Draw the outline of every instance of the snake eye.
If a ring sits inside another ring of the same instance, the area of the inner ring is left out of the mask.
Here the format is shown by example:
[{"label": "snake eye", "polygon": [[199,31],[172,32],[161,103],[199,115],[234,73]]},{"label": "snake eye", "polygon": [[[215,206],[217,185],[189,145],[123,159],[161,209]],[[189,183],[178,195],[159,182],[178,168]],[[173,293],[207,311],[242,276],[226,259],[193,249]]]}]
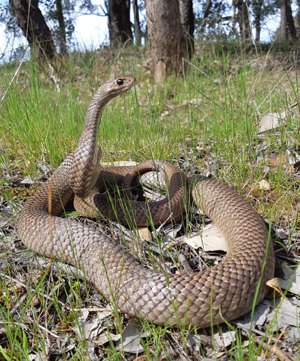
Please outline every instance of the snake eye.
[{"label": "snake eye", "polygon": [[123,79],[117,79],[116,83],[117,81],[117,85],[121,86],[121,84],[122,86],[124,82]]}]

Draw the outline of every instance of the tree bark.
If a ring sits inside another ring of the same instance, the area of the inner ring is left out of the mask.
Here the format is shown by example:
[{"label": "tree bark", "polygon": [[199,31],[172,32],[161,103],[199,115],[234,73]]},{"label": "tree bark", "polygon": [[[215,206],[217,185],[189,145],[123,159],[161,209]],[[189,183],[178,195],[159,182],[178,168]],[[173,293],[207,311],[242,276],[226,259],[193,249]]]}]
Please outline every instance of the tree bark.
[{"label": "tree bark", "polygon": [[286,10],[287,24],[290,34],[293,39],[295,39],[297,38],[296,29],[294,24],[294,20],[292,15],[291,2],[290,0],[286,0]]},{"label": "tree bark", "polygon": [[147,0],[146,3],[147,22],[148,38],[150,48],[154,64],[154,76],[156,81],[165,81],[169,72],[174,71],[178,72],[182,70],[182,58],[187,58],[187,50],[185,38],[182,26],[180,22],[180,16],[178,0]]},{"label": "tree bark", "polygon": [[141,32],[139,16],[139,10],[137,0],[133,0],[133,4],[134,22],[134,27],[135,33],[136,45],[140,46],[141,44]]},{"label": "tree bark", "polygon": [[114,47],[124,43],[129,39],[133,39],[131,28],[130,15],[130,0],[109,0],[109,24],[110,46]]},{"label": "tree bark", "polygon": [[287,24],[286,7],[286,0],[281,0],[281,17],[280,28],[279,41],[285,41],[288,37]]},{"label": "tree bark", "polygon": [[183,28],[184,33],[186,40],[188,48],[188,55],[191,56],[191,55],[194,51],[194,20],[193,5],[192,0],[179,0],[180,21]]},{"label": "tree bark", "polygon": [[240,28],[240,32],[242,40],[243,43],[252,42],[251,29],[249,19],[249,13],[247,5],[243,0],[236,0],[235,5],[238,9],[237,20],[239,24]]},{"label": "tree bark", "polygon": [[234,0],[232,0],[232,11],[233,9],[232,18],[232,25],[234,30],[236,31],[236,1]]},{"label": "tree bark", "polygon": [[294,20],[292,15],[291,4],[290,0],[281,0],[281,19],[280,28],[279,41],[284,41],[288,39],[289,33],[293,39],[297,39],[296,31],[294,23]]},{"label": "tree bark", "polygon": [[15,15],[17,23],[27,40],[32,51],[36,57],[40,57],[45,56],[52,58],[55,54],[55,48],[53,40],[52,35],[38,6],[39,0],[31,0],[29,9],[28,0],[8,0],[13,13]]},{"label": "tree bark", "polygon": [[66,54],[67,51],[66,46],[66,39],[65,24],[64,20],[63,11],[62,1],[60,0],[55,0],[56,4],[57,14],[57,18],[59,25],[59,36],[60,52],[62,55]]},{"label": "tree bark", "polygon": [[255,43],[259,43],[260,39],[261,25],[261,13],[263,2],[263,0],[254,0],[252,7],[253,5],[254,21],[254,25],[256,30],[255,39]]}]

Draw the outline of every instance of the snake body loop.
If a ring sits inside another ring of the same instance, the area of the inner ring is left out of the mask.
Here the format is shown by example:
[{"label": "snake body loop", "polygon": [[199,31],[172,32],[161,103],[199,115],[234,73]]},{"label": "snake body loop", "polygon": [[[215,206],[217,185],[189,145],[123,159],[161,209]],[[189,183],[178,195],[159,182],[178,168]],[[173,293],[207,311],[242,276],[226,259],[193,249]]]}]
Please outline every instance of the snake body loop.
[{"label": "snake body loop", "polygon": [[[94,189],[100,170],[100,154],[96,146],[101,114],[104,106],[110,99],[130,89],[135,84],[135,78],[129,76],[120,78],[112,82],[102,85],[94,96],[88,109],[79,143],[75,151],[69,155],[46,183],[25,204],[19,216],[18,229],[19,236],[25,245],[32,250],[48,257],[59,259],[84,269],[88,277],[108,300],[115,303],[120,310],[133,316],[141,316],[150,321],[160,325],[170,324],[176,326],[194,325],[203,327],[233,319],[251,310],[254,300],[258,303],[266,294],[266,281],[274,276],[274,255],[272,243],[269,239],[266,227],[256,212],[227,186],[214,180],[200,177],[188,181],[187,189],[185,189],[184,175],[167,163],[163,164],[172,189],[165,207],[178,216],[183,210],[177,211],[178,201],[183,206],[189,192],[198,206],[210,217],[224,235],[228,246],[228,251],[224,261],[202,272],[178,275],[167,275],[151,271],[143,267],[110,238],[93,228],[73,220],[67,220],[58,216],[74,194],[81,198],[89,197],[90,202],[98,196]],[[139,205],[132,213],[136,218],[136,223],[139,224]],[[109,169],[111,173],[116,172],[115,178],[119,178],[118,169]],[[159,209],[154,208],[154,215],[159,212],[161,205],[157,205]],[[256,289],[258,292],[255,300]]]}]

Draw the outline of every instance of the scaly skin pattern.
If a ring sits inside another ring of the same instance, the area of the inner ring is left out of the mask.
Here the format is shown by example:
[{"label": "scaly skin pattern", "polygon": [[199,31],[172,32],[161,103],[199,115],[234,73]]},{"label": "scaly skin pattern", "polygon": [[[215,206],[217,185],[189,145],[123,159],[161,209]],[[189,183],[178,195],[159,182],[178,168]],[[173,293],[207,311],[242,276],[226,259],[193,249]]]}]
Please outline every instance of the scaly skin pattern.
[{"label": "scaly skin pattern", "polygon": [[[75,197],[74,204],[77,211],[82,215],[87,217],[102,218],[107,218],[125,225],[130,224],[140,226],[159,225],[165,222],[169,217],[169,223],[172,219],[177,221],[182,218],[190,198],[186,175],[181,172],[177,167],[168,162],[159,160],[149,160],[133,166],[122,166],[106,168],[101,172],[95,187],[83,201],[79,197]],[[163,199],[159,201],[148,201],[148,202],[132,200],[129,191],[131,184],[135,177],[151,170],[158,170],[164,173],[168,183],[168,195]],[[127,197],[121,198],[119,194],[115,197],[111,197],[106,193],[100,193],[99,190],[103,190],[105,181],[110,181],[114,183],[123,185],[125,189]]]},{"label": "scaly skin pattern", "polygon": [[[169,275],[157,273],[144,268],[111,239],[95,229],[72,220],[67,220],[59,217],[64,207],[74,194],[82,198],[92,193],[100,170],[98,149],[96,145],[101,113],[105,104],[115,96],[130,89],[135,83],[134,77],[123,77],[101,86],[93,98],[86,117],[82,134],[77,149],[69,155],[48,181],[25,204],[19,216],[18,233],[23,243],[32,250],[48,257],[62,260],[83,269],[89,278],[106,298],[115,304],[120,310],[133,316],[140,316],[158,325],[186,326],[191,325],[203,327],[233,319],[251,310],[258,288],[257,303],[264,298],[266,291],[266,281],[274,276],[274,255],[272,242],[268,237],[268,231],[258,215],[247,202],[232,191],[229,187],[214,180],[200,177],[188,180],[188,191],[197,205],[210,217],[224,235],[228,248],[227,255],[221,263],[202,272],[180,275]],[[186,191],[175,193],[180,198]]]}]

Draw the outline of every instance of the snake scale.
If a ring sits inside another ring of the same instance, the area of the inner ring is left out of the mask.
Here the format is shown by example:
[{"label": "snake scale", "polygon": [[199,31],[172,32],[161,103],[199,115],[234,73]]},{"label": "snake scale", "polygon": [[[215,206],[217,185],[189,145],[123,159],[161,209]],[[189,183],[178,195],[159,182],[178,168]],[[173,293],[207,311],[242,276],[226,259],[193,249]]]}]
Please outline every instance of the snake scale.
[{"label": "snake scale", "polygon": [[[18,233],[23,243],[33,251],[51,258],[62,260],[83,269],[89,278],[103,295],[123,312],[133,316],[142,316],[147,320],[160,325],[186,326],[193,325],[204,327],[236,318],[252,309],[257,289],[256,303],[260,302],[266,294],[266,281],[273,277],[275,260],[272,242],[268,240],[268,232],[260,217],[249,204],[225,185],[214,180],[201,177],[188,182],[187,188],[193,200],[217,226],[227,241],[228,253],[222,262],[201,272],[177,275],[158,273],[145,268],[111,239],[98,230],[76,221],[59,217],[64,207],[75,194],[80,199],[87,199],[92,194],[99,177],[101,152],[97,146],[97,137],[103,107],[113,98],[129,90],[137,82],[133,76],[125,76],[101,86],[92,99],[87,112],[78,146],[61,164],[46,183],[26,202],[19,216]],[[174,188],[173,197],[168,197],[167,208],[176,214],[173,204],[178,197],[185,198],[185,190],[181,190],[184,176],[177,168],[170,166],[174,173],[168,174],[170,186]],[[139,216],[137,211],[131,210],[137,218],[137,225]],[[154,209],[154,215],[158,213],[158,209]]]}]

